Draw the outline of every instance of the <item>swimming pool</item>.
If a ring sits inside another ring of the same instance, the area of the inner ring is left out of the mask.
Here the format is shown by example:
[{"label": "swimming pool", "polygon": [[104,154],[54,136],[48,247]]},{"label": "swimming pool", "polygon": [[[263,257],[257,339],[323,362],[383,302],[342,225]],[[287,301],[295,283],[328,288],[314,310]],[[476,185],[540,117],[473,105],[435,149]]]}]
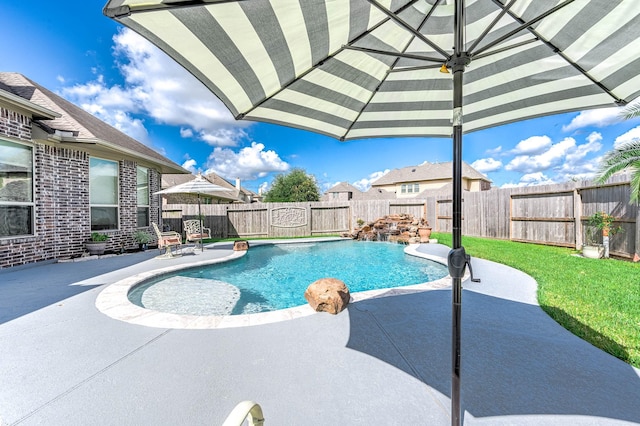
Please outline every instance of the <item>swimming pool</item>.
[{"label": "swimming pool", "polygon": [[310,284],[320,278],[333,277],[344,281],[352,293],[376,289],[399,287],[429,282],[445,277],[448,273],[446,266],[426,259],[405,254],[403,245],[379,242],[340,241],[336,242],[321,242],[274,244],[252,247],[245,256],[230,262],[182,270],[161,276],[135,286],[128,294],[129,300],[136,305],[156,311],[185,315],[239,315],[273,311],[306,304],[303,293]]}]

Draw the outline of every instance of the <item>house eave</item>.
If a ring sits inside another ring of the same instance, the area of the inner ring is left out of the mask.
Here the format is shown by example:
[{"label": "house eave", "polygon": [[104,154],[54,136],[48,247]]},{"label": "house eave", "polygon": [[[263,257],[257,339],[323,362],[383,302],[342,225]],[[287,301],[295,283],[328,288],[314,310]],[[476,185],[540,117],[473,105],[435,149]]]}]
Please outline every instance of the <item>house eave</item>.
[{"label": "house eave", "polygon": [[0,89],[0,101],[9,105],[26,111],[31,114],[33,120],[37,120],[35,119],[49,120],[61,117],[61,114],[49,109],[36,104],[19,96],[2,89]]},{"label": "house eave", "polygon": [[80,144],[85,145],[93,145],[109,151],[124,154],[130,157],[141,159],[158,167],[161,174],[188,174],[192,172],[169,162],[159,160],[136,151],[127,149],[107,141],[97,138],[79,138],[62,134],[50,134],[48,140],[59,144],[71,146]]}]

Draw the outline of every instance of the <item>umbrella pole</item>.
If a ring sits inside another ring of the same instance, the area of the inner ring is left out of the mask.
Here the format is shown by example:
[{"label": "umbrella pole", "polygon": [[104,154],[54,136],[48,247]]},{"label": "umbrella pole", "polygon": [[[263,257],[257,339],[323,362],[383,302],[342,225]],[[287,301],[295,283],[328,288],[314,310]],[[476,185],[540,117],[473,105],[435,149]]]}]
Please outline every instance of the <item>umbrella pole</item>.
[{"label": "umbrella pole", "polygon": [[200,231],[200,235],[199,236],[201,248],[201,252],[204,252],[203,241],[202,237],[203,229],[203,224],[201,210],[200,194],[198,194],[198,218],[200,226],[199,231]]},{"label": "umbrella pole", "polygon": [[[453,83],[453,164],[452,247],[452,252],[465,253],[461,243],[462,211],[462,136],[463,76],[465,67],[469,60],[467,53],[462,51],[464,47],[464,0],[456,0],[454,22],[454,54],[452,59]],[[459,426],[461,422],[461,333],[462,291],[461,281],[464,270],[464,265],[461,274],[459,270],[452,276],[452,370],[451,393],[451,426]],[[450,255],[449,269],[452,263],[461,263],[459,256],[457,261],[452,262],[454,257]]]}]

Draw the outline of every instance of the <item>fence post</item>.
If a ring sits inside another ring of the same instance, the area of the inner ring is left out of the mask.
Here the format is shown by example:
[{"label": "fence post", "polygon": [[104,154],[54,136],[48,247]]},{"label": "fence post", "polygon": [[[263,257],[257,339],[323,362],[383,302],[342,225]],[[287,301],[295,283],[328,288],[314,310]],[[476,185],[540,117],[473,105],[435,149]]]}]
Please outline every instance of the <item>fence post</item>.
[{"label": "fence post", "polygon": [[575,232],[575,249],[580,249],[583,244],[582,220],[581,222],[582,212],[582,198],[579,190],[576,186],[574,189],[574,197],[573,195],[574,204]]},{"label": "fence post", "polygon": [[640,210],[640,206],[636,209],[635,228],[635,244],[633,257],[633,261],[636,262],[640,261]]}]

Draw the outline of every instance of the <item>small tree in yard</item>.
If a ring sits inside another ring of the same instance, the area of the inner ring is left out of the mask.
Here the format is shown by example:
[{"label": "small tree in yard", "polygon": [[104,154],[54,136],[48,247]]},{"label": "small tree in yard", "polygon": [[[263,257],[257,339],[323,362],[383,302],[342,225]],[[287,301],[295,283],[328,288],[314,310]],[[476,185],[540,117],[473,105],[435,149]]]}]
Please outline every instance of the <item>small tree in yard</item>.
[{"label": "small tree in yard", "polygon": [[264,202],[293,202],[318,201],[320,197],[319,190],[314,177],[306,173],[303,169],[296,168],[291,170],[288,174],[281,174],[276,176],[271,188],[265,195]]},{"label": "small tree in yard", "polygon": [[[640,139],[634,138],[635,139],[622,144],[606,154],[601,162],[596,180],[599,183],[604,183],[615,173],[627,169],[631,171],[631,178],[630,187],[631,191],[630,198],[630,202],[637,204],[640,202]],[[640,102],[636,102],[625,109],[623,116],[626,119],[632,119],[640,117]]]}]

